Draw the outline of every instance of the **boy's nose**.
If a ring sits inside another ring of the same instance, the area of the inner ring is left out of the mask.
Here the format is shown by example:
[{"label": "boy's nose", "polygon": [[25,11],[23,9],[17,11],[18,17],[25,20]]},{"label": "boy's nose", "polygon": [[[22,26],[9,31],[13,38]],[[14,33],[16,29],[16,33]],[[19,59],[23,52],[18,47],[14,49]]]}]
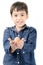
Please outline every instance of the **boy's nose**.
[{"label": "boy's nose", "polygon": [[18,16],[18,19],[21,19],[21,16]]}]

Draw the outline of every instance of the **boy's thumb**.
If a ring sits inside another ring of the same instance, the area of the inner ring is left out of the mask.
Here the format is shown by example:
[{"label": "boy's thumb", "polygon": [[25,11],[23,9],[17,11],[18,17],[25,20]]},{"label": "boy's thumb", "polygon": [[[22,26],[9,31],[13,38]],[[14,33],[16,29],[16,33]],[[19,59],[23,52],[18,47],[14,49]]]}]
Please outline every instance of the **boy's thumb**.
[{"label": "boy's thumb", "polygon": [[27,41],[23,38],[22,39],[23,41]]},{"label": "boy's thumb", "polygon": [[8,38],[9,41],[11,41],[11,38]]},{"label": "boy's thumb", "polygon": [[24,38],[21,39],[24,41]]}]

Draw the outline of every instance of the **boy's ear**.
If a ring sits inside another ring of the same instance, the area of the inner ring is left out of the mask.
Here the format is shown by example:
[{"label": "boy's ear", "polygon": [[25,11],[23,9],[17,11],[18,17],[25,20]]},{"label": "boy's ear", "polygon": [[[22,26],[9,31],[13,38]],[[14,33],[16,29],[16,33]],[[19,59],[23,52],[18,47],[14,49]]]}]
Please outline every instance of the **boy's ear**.
[{"label": "boy's ear", "polygon": [[28,20],[29,16],[27,13],[27,18]]},{"label": "boy's ear", "polygon": [[28,12],[27,17],[28,19],[30,14]]},{"label": "boy's ear", "polygon": [[11,14],[11,19],[13,19],[13,16]]}]

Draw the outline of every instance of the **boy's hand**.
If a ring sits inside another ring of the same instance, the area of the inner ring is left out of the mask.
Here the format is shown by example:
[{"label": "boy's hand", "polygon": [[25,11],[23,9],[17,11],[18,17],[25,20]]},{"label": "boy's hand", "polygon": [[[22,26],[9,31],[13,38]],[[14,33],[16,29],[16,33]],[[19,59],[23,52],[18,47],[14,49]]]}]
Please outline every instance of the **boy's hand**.
[{"label": "boy's hand", "polygon": [[17,45],[19,43],[20,39],[21,38],[17,37],[14,39],[14,41],[16,44]]},{"label": "boy's hand", "polygon": [[21,38],[17,37],[13,40],[10,39],[12,38],[8,38],[8,39],[10,43],[10,47],[11,45],[12,50],[21,49],[23,48],[24,44],[24,38],[20,39]]},{"label": "boy's hand", "polygon": [[10,38],[8,38],[8,39],[10,43],[11,48],[11,52],[13,52],[17,49],[16,44],[17,43],[13,42],[15,41]]},{"label": "boy's hand", "polygon": [[17,47],[18,49],[22,49],[24,45],[24,38],[20,39],[17,45]]}]

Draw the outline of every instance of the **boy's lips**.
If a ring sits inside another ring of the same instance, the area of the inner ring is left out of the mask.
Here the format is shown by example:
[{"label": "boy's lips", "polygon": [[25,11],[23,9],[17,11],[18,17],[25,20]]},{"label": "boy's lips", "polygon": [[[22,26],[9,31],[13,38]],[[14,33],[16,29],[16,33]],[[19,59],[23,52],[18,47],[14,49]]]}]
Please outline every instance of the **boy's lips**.
[{"label": "boy's lips", "polygon": [[24,23],[21,21],[16,22],[19,24]]}]

